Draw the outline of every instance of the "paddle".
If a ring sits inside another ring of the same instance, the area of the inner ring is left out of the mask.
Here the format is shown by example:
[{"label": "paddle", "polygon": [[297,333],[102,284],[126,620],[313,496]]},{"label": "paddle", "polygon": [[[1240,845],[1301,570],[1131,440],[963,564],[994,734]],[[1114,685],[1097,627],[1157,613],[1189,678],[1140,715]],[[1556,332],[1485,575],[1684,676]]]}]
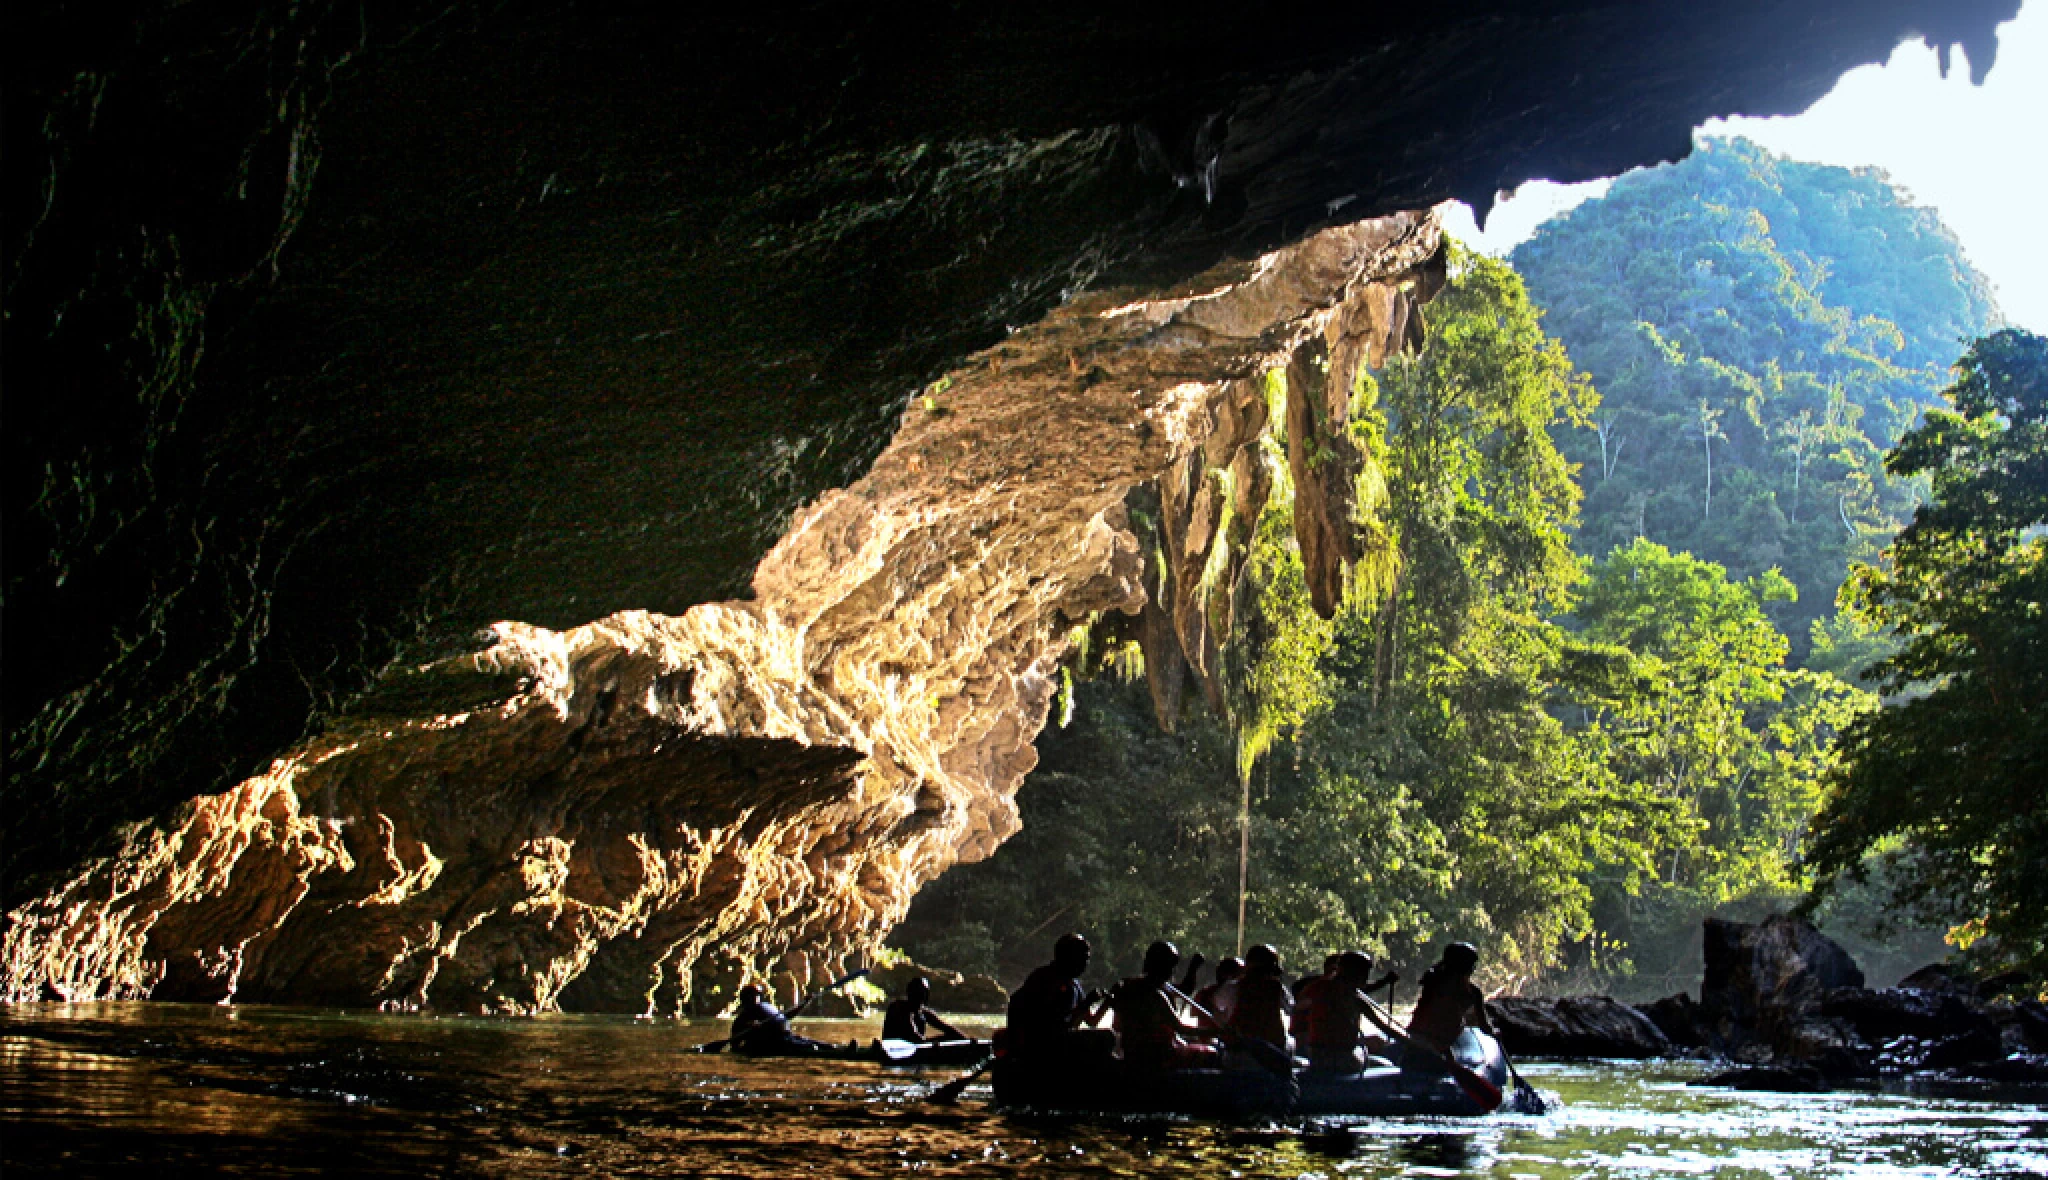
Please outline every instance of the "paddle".
[{"label": "paddle", "polygon": [[1406,1051],[1425,1054],[1448,1067],[1450,1074],[1463,1092],[1486,1113],[1499,1109],[1504,1097],[1500,1089],[1490,1081],[1451,1057],[1419,1042],[1395,1027],[1391,1020],[1370,997],[1360,991],[1359,996],[1364,1002],[1367,1017]]},{"label": "paddle", "polygon": [[1501,1053],[1515,1088],[1514,1099],[1514,1108],[1519,1113],[1538,1116],[1550,1113],[1550,1105],[1540,1092],[1524,1080],[1503,1046]]},{"label": "paddle", "polygon": [[[1227,1042],[1230,1046],[1243,1048],[1269,1070],[1291,1077],[1294,1067],[1294,1058],[1282,1048],[1263,1039],[1239,1034],[1227,1034]],[[1219,1031],[1223,1031],[1223,1023],[1219,1017],[1169,983],[1162,986],[1166,992],[1186,1004]]]},{"label": "paddle", "polygon": [[892,1061],[902,1061],[914,1058],[921,1052],[942,1046],[948,1048],[977,1043],[971,1039],[961,1039],[934,1041],[916,1041],[896,1039],[882,1039],[876,1042],[885,1056]]},{"label": "paddle", "polygon": [[995,1063],[996,1057],[992,1052],[969,1072],[951,1081],[934,1088],[923,1097],[922,1101],[943,1105],[952,1105],[956,1103],[970,1084],[977,1079]]},{"label": "paddle", "polygon": [[698,1046],[695,1051],[701,1053],[719,1052],[736,1042],[774,1026],[785,1026],[817,998],[870,974],[871,968],[864,967],[834,981],[807,996],[797,1005],[788,1012],[780,1014],[771,1020],[759,1022],[739,1032],[735,1036],[711,1042]]}]

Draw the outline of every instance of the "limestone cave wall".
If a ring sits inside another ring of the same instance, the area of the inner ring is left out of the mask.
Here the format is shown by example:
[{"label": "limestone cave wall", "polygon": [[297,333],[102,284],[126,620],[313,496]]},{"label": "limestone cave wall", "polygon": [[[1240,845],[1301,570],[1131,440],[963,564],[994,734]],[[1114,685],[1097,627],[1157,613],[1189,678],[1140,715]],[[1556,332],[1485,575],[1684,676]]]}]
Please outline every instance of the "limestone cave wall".
[{"label": "limestone cave wall", "polygon": [[[1405,343],[1444,262],[1435,214],[1405,214],[1333,228],[1256,260],[1219,267],[1168,293],[1108,289],[1078,297],[957,369],[910,404],[894,438],[864,478],[809,505],[756,569],[751,599],[698,605],[678,616],[628,611],[567,631],[500,622],[491,647],[396,676],[413,708],[434,699],[458,712],[351,716],[234,789],[190,802],[10,915],[1,959],[6,997],[283,1001],[501,1012],[556,1008],[661,1013],[719,1002],[742,973],[798,987],[873,949],[921,885],[956,862],[984,857],[1018,826],[1015,805],[1075,622],[1147,607],[1138,542],[1127,527],[1125,497],[1152,484],[1178,517],[1167,529],[1178,562],[1208,560],[1215,509],[1186,487],[1207,464],[1243,470],[1252,489],[1264,408],[1258,375],[1303,354],[1357,370]],[[1334,496],[1317,535],[1345,534],[1350,512]],[[1198,667],[1205,649],[1185,609],[1175,611]]]},{"label": "limestone cave wall", "polygon": [[[760,4],[729,8],[578,0],[12,6],[4,72],[4,689],[6,994],[227,996],[488,1008],[675,1009],[743,970],[795,981],[872,942],[923,879],[1005,835],[1069,622],[1100,610],[1137,610],[1163,719],[1215,689],[1222,620],[1187,594],[1217,553],[1219,520],[1257,518],[1263,366],[1288,366],[1293,470],[1299,534],[1319,604],[1332,602],[1358,549],[1339,374],[1409,340],[1438,268],[1427,210],[1455,195],[1480,205],[1530,175],[1575,180],[1679,156],[1706,115],[1795,111],[1909,34],[1966,46],[1980,72],[2017,0],[1361,5]],[[1132,528],[1161,530],[1167,569],[1139,568]]]}]

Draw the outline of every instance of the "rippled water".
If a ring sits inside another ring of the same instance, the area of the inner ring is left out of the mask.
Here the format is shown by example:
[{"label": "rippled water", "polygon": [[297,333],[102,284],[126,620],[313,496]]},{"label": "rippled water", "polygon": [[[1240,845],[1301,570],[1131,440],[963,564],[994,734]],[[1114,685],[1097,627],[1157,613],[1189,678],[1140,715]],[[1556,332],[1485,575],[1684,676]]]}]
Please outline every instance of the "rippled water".
[{"label": "rippled water", "polygon": [[[1693,1065],[1531,1065],[1524,1073],[1566,1102],[1557,1115],[1482,1120],[1320,1120],[1313,1125],[1237,1127],[1165,1120],[1025,1118],[988,1111],[984,1088],[953,1109],[920,1104],[916,1097],[958,1071],[902,1072],[864,1064],[755,1061],[684,1051],[721,1033],[711,1026],[578,1016],[515,1020],[161,1005],[39,1005],[0,1010],[0,1168],[7,1176],[205,1169],[220,1175],[325,1172],[531,1176],[993,1176],[1346,1177],[1478,1175],[1509,1178],[1700,1176],[1891,1177],[2048,1174],[2048,1106],[1908,1094],[1758,1095],[1687,1087]],[[874,1036],[872,1022],[805,1021],[805,1031],[824,1040]]]}]

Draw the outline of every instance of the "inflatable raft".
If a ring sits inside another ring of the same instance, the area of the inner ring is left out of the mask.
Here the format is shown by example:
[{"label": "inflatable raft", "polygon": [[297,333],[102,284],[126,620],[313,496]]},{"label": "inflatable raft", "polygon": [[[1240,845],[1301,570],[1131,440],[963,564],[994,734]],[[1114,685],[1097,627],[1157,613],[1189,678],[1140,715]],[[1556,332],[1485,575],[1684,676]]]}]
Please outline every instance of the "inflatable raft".
[{"label": "inflatable raft", "polygon": [[[1487,1114],[1448,1076],[1406,1072],[1398,1067],[1380,1067],[1347,1075],[1299,1071],[1289,1076],[1257,1068],[1134,1073],[1113,1060],[1092,1063],[1086,1068],[1051,1068],[1004,1058],[996,1063],[993,1080],[998,1105],[1051,1111],[1122,1113],[1175,1113],[1201,1117],[1242,1118],[1265,1115],[1476,1116]],[[1456,1059],[1505,1091],[1510,1083],[1506,1060],[1494,1038],[1469,1028],[1452,1049]]]}]

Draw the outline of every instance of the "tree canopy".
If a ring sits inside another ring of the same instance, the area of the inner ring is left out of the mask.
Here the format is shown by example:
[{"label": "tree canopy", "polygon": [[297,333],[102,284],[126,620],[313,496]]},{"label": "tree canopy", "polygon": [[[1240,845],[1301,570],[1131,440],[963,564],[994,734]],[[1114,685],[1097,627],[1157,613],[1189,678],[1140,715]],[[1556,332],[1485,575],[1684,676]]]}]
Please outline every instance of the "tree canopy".
[{"label": "tree canopy", "polygon": [[1894,476],[1931,478],[1933,495],[1877,563],[1856,566],[1844,594],[1852,613],[1868,626],[1892,629],[1904,645],[1872,670],[1883,690],[1911,698],[1859,720],[1844,737],[1844,759],[1816,828],[1810,863],[1822,874],[1863,874],[1873,853],[1889,851],[1895,897],[1905,907],[1959,919],[1958,940],[1998,963],[2048,976],[2048,908],[2041,905],[2040,883],[2048,877],[2048,816],[2041,807],[2048,780],[2048,339],[2009,329],[1976,342],[1957,365],[1958,379],[1945,392],[1948,408],[1929,411],[1925,424],[1907,434],[1886,461]]},{"label": "tree canopy", "polygon": [[[1025,830],[988,862],[954,870],[920,896],[898,938],[917,953],[964,966],[1022,971],[1062,929],[1087,929],[1105,943],[1098,970],[1113,974],[1162,934],[1211,951],[1234,940],[1238,789],[1251,771],[1249,933],[1301,963],[1353,946],[1412,962],[1452,936],[1484,946],[1488,982],[1664,995],[1696,980],[1699,919],[1791,907],[1821,872],[1841,879],[1818,910],[1879,974],[1920,966],[1930,948],[1918,929],[1879,939],[1859,926],[1890,896],[1916,917],[1948,917],[2005,959],[2047,969],[2048,924],[2025,891],[2048,865],[2037,807],[2043,748],[2043,361],[2038,338],[2003,332],[1975,345],[1941,405],[1953,357],[1997,319],[1987,289],[1933,213],[1913,206],[1878,173],[1792,163],[1741,141],[1712,141],[1681,164],[1628,176],[1515,251],[1514,267],[1457,251],[1417,355],[1394,357],[1352,391],[1350,430],[1366,459],[1355,498],[1372,551],[1330,620],[1310,608],[1283,463],[1261,520],[1238,522],[1248,593],[1226,653],[1225,716],[1185,715],[1171,735],[1153,730],[1142,689],[1083,660],[1072,723],[1041,737],[1042,765],[1020,796]],[[1891,707],[1857,683],[1869,667]],[[1868,565],[1911,517],[1884,562]]]},{"label": "tree canopy", "polygon": [[1804,659],[1814,625],[1826,623],[1849,562],[1871,557],[1907,518],[1924,491],[1915,480],[1887,478],[1881,457],[1948,381],[1948,367],[1965,344],[1997,321],[1989,287],[1933,212],[1913,205],[1881,173],[1794,162],[1737,139],[1706,141],[1684,162],[1620,177],[1605,195],[1546,225],[1512,254],[1546,320],[1602,392],[1602,412],[1563,440],[1565,452],[1584,465],[1587,496],[1579,549],[1595,556],[1641,535],[1723,565],[1740,578],[1778,567],[1801,593],[1772,609]]}]

